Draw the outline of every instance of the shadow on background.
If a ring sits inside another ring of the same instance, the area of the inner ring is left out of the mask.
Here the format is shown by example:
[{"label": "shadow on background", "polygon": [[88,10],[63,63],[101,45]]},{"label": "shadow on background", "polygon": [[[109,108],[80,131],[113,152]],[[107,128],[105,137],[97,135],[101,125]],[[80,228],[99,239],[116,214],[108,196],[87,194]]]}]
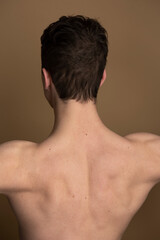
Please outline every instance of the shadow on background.
[{"label": "shadow on background", "polygon": [[8,202],[8,200],[4,195],[0,194],[0,240],[9,240],[13,239],[15,240],[19,240],[18,233],[18,225],[16,219],[16,218]]}]

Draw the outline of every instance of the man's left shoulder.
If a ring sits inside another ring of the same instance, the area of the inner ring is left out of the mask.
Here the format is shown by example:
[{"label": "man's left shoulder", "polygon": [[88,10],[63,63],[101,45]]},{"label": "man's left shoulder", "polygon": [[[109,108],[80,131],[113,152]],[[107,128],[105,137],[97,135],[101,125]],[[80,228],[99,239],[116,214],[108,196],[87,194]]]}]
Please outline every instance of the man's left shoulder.
[{"label": "man's left shoulder", "polygon": [[30,188],[31,184],[29,179],[30,173],[30,167],[29,163],[30,157],[32,153],[34,150],[36,144],[31,142],[15,140],[13,141],[6,142],[0,145],[0,193],[8,194],[12,192],[14,192],[31,189]]},{"label": "man's left shoulder", "polygon": [[36,144],[36,143],[28,141],[22,140],[13,140],[11,141],[10,141],[0,144],[0,159],[5,157],[5,158],[10,156],[14,157],[12,156],[18,157],[21,153],[25,151],[25,152],[31,149],[35,148]]}]

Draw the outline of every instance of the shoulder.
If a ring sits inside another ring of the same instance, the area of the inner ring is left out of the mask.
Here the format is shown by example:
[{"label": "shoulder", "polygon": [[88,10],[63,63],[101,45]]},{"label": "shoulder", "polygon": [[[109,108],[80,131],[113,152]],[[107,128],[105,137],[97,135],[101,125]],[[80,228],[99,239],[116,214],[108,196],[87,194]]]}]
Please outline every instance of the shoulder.
[{"label": "shoulder", "polygon": [[30,157],[32,152],[34,152],[35,146],[35,144],[30,142],[24,141],[10,141],[4,143],[0,145],[0,193],[8,194],[12,192],[22,191],[23,190],[27,190],[31,188],[31,182],[30,178],[31,174],[31,168],[29,163]]},{"label": "shoulder", "polygon": [[157,134],[142,132],[138,132],[140,133],[134,133],[126,135],[125,138],[129,141],[135,146],[137,158],[137,166],[139,166],[140,171],[139,173],[143,180],[146,181],[152,181],[156,183],[160,181],[160,136],[156,135]]},{"label": "shoulder", "polygon": [[137,132],[139,133],[134,133],[126,135],[125,138],[136,145],[138,146],[136,147],[143,151],[144,155],[146,153],[149,157],[148,153],[152,154],[152,160],[157,157],[159,158],[159,162],[160,160],[160,136],[152,133],[142,132]]},{"label": "shoulder", "polygon": [[130,140],[132,141],[141,142],[145,142],[156,141],[160,140],[160,136],[157,135],[152,133],[144,132],[139,132],[135,133],[132,133],[125,136],[125,138]]},{"label": "shoulder", "polygon": [[16,156],[17,156],[17,157],[23,153],[31,150],[35,148],[36,144],[36,143],[31,142],[22,140],[12,140],[14,141],[10,141],[0,144],[0,160],[2,157],[13,156],[11,157]]}]

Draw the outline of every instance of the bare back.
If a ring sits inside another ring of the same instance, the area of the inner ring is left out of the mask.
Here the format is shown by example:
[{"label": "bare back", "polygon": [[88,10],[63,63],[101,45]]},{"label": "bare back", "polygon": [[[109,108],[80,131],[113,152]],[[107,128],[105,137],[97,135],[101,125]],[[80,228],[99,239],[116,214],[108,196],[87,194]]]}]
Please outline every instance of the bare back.
[{"label": "bare back", "polygon": [[144,201],[153,185],[147,184],[135,183],[136,173],[134,162],[140,157],[137,151],[136,145],[126,139],[113,134],[114,141],[108,141],[104,139],[94,146],[94,139],[91,146],[83,147],[86,145],[80,143],[76,144],[74,143],[61,146],[56,142],[56,139],[38,145],[35,149],[34,154],[30,155],[28,170],[32,184],[30,191],[12,192],[8,197],[18,220],[20,231],[20,236],[22,240],[90,240],[88,239],[97,240],[120,240],[124,231],[132,218]]}]

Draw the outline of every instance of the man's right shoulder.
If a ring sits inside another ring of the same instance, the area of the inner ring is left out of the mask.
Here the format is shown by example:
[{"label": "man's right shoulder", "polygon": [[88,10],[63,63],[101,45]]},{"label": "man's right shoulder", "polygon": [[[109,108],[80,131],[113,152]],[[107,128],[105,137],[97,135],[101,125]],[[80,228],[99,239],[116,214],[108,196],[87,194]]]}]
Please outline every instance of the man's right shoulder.
[{"label": "man's right shoulder", "polygon": [[159,182],[160,180],[160,136],[152,133],[143,132],[140,132],[136,133],[132,133],[125,136],[125,139],[129,140],[131,144],[132,142],[136,147],[138,158],[138,166],[140,166],[141,172],[138,172],[142,175],[143,172],[144,176],[144,180],[147,181]]},{"label": "man's right shoulder", "polygon": [[154,141],[158,143],[158,139],[160,142],[160,136],[152,133],[144,132],[135,132],[137,133],[132,133],[125,136],[125,138],[131,141],[136,142],[134,141],[139,142],[150,142]]}]

